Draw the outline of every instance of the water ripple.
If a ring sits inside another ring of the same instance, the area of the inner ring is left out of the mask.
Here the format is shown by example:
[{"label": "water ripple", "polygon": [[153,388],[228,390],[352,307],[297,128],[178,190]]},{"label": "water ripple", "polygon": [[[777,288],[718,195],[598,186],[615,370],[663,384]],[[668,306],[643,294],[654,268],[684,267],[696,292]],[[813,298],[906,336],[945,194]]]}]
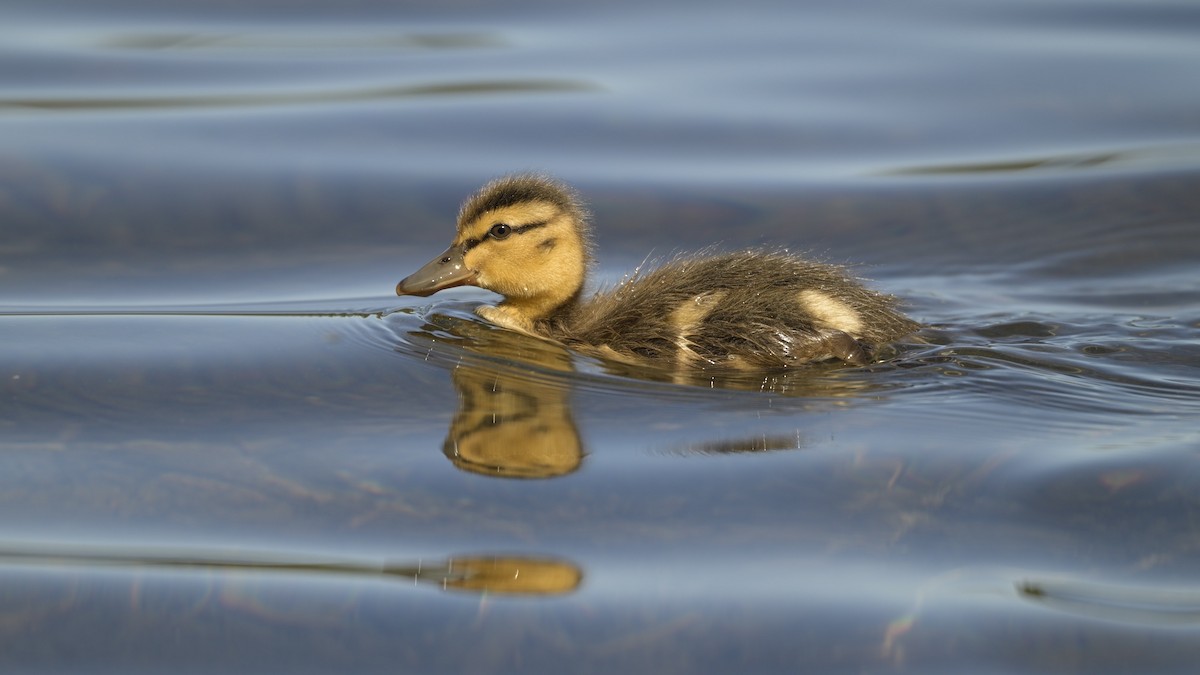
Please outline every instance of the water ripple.
[{"label": "water ripple", "polygon": [[440,50],[495,49],[513,46],[510,41],[495,33],[456,32],[409,34],[372,34],[357,30],[349,34],[313,33],[308,34],[262,33],[174,32],[167,31],[120,34],[103,34],[93,39],[94,43],[103,48],[122,50],[148,50],[209,51],[223,52],[248,50],[289,52],[313,50]]},{"label": "water ripple", "polygon": [[940,164],[935,163],[906,166],[881,171],[878,175],[907,176],[962,176],[1008,174],[1042,174],[1050,172],[1073,172],[1109,168],[1136,168],[1140,166],[1158,169],[1173,166],[1194,166],[1200,158],[1200,144],[1184,142],[1170,145],[1137,147],[1117,150],[1070,153],[1051,155],[988,159]]},{"label": "water ripple", "polygon": [[217,93],[176,96],[132,95],[121,97],[96,96],[80,97],[14,97],[0,98],[0,108],[82,112],[106,110],[186,109],[278,106],[300,106],[363,101],[454,96],[473,96],[497,94],[518,94],[598,91],[598,85],[580,80],[525,79],[517,80],[470,81],[410,86],[383,86],[299,92],[291,91],[258,91],[242,93]]},{"label": "water ripple", "polygon": [[[1099,342],[1094,335],[1095,324],[1023,319],[1003,320],[973,329],[958,327],[926,331],[926,336],[936,345],[908,354],[906,367],[924,368],[951,378],[939,390],[972,391],[994,400],[1003,400],[1023,408],[1068,411],[1087,419],[1104,420],[1108,415],[1167,416],[1200,411],[1200,385],[1195,384],[1194,367],[1180,352],[1200,350],[1187,326],[1175,324],[1161,328],[1153,340],[1132,320],[1107,332],[1108,339]],[[1123,331],[1127,339],[1115,337]]]},{"label": "water ripple", "polygon": [[1019,596],[1031,602],[1059,611],[1079,616],[1147,626],[1168,625],[1200,625],[1200,590],[1193,588],[1145,588],[1059,579],[1030,579],[1017,584]]}]

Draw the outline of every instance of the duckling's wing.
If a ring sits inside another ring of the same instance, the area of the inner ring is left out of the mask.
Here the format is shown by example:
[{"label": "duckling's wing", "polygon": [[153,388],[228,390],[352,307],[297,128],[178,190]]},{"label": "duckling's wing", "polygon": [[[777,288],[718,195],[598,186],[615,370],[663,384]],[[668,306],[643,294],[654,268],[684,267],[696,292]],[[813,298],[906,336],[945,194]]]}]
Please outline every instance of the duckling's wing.
[{"label": "duckling's wing", "polygon": [[670,361],[683,365],[774,368],[833,358],[853,363],[866,363],[872,345],[893,340],[915,329],[916,324],[894,311],[895,299],[866,289],[841,268],[803,259],[783,252],[750,251],[699,258],[677,258],[651,271],[631,278],[611,291],[599,294],[580,310],[570,325],[570,338],[578,343],[600,346],[645,359]]}]

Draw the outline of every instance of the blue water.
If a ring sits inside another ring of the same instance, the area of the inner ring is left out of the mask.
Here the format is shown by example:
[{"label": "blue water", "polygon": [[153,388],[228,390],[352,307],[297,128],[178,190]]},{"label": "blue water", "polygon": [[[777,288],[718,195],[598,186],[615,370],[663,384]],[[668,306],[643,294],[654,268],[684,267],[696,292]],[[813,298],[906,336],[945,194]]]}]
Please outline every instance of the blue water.
[{"label": "blue water", "polygon": [[[1192,673],[1200,659],[1200,338],[1200,8],[1185,2],[684,3],[658,0],[577,7],[554,3],[172,3],[9,0],[0,11],[0,663],[4,672],[435,672]],[[707,247],[781,246],[852,267],[927,326],[868,368],[828,366],[719,381],[676,382],[488,326],[471,311],[496,296],[461,288],[423,299],[394,297],[394,284],[448,245],[459,201],[492,176],[532,168],[576,185],[594,214],[599,246],[594,286],[612,285],[644,260]]]}]

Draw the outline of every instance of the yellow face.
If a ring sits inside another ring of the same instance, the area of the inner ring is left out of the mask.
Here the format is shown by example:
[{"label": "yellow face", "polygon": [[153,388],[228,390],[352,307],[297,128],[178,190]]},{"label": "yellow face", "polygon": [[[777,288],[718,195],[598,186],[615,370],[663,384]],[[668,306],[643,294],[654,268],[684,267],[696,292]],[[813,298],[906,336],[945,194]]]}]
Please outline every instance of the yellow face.
[{"label": "yellow face", "polygon": [[503,295],[508,303],[514,306],[560,304],[577,292],[582,283],[586,264],[582,242],[572,214],[564,212],[555,205],[543,202],[531,202],[514,205],[483,213],[471,222],[461,224],[454,245],[463,247],[465,267],[474,272],[474,285]]},{"label": "yellow face", "polygon": [[550,179],[535,175],[516,175],[494,180],[465,202],[460,212],[456,238],[448,249],[397,285],[397,294],[424,296],[455,286],[474,285],[503,295],[505,300],[496,307],[480,307],[477,312],[495,323],[527,332],[535,322],[551,315],[575,298],[582,287],[588,262],[587,225],[586,213],[570,189]]}]

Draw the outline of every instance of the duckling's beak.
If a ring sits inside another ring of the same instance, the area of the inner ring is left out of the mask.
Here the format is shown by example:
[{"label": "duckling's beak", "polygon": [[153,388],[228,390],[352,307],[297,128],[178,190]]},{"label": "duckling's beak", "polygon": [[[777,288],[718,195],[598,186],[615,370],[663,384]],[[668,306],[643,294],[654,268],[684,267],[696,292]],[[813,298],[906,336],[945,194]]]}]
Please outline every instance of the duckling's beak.
[{"label": "duckling's beak", "polygon": [[408,295],[424,297],[446,288],[473,284],[475,273],[466,266],[464,260],[465,248],[461,245],[451,247],[415,272],[398,283],[395,292],[401,296]]}]

